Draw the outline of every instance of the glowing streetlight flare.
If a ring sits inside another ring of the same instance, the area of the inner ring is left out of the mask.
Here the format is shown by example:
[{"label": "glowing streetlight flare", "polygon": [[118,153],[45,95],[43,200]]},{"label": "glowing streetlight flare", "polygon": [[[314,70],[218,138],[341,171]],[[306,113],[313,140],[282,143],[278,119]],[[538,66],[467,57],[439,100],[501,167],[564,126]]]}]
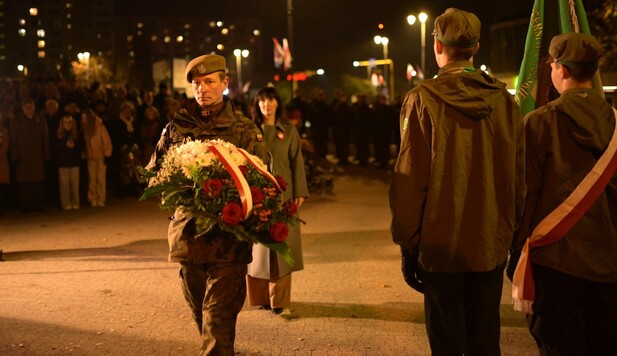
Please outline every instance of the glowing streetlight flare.
[{"label": "glowing streetlight flare", "polygon": [[421,68],[420,68],[423,73],[425,72],[425,58],[426,36],[426,23],[428,19],[428,15],[422,11],[417,17],[414,15],[407,15],[407,21],[409,25],[414,25],[419,20],[421,27]]}]

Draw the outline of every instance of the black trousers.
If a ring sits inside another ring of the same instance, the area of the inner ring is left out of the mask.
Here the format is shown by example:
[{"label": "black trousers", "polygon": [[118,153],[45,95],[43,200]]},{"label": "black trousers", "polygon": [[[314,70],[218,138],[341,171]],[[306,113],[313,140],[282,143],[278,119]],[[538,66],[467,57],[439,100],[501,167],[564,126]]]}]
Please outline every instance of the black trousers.
[{"label": "black trousers", "polygon": [[535,298],[533,306],[533,314],[528,317],[529,329],[537,344],[541,355],[579,356],[586,355],[617,355],[617,283],[598,283],[575,277],[547,267],[533,264],[532,268],[535,285]]},{"label": "black trousers", "polygon": [[424,287],[424,301],[427,333],[431,349],[433,355],[500,355],[500,305],[503,283],[503,276],[504,264],[489,272],[441,273],[421,271],[421,276]]}]

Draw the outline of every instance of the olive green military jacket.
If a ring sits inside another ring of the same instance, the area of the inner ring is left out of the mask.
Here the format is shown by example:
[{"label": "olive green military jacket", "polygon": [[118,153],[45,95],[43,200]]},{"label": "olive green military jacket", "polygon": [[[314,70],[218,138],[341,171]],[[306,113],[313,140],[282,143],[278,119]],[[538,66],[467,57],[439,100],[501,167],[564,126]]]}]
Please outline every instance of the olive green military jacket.
[{"label": "olive green military jacket", "polygon": [[524,206],[524,130],[520,111],[504,84],[473,68],[470,62],[454,62],[442,67],[437,78],[424,81],[406,95],[400,114],[401,144],[390,189],[390,205],[392,216],[391,230],[393,241],[406,250],[418,247],[420,267],[426,271],[454,273],[491,271],[504,263]]},{"label": "olive green military jacket", "polygon": [[[606,148],[612,136],[615,125],[615,118],[612,108],[594,89],[566,89],[558,99],[545,106],[529,113],[525,118],[525,131],[527,146],[527,196],[525,212],[519,235],[514,244],[514,248],[520,250],[533,229],[567,198],[594,166]],[[533,249],[530,254],[532,262],[574,276],[588,280],[605,283],[617,283],[617,173],[602,193],[577,223],[558,242]]]},{"label": "olive green military jacket", "polygon": [[[197,114],[198,106],[195,100],[192,100],[177,112],[171,122],[168,123],[163,131],[154,153],[147,168],[151,170],[156,169],[160,159],[172,146],[182,143],[185,138],[205,140],[214,139],[221,139],[231,143],[261,158],[266,164],[269,162],[266,147],[263,141],[260,130],[248,119],[239,112],[235,112],[231,101],[225,96],[223,108],[219,113],[215,113],[213,118],[206,120],[201,119]],[[193,217],[187,214],[182,208],[178,208],[171,219],[168,231],[169,255],[169,261],[199,263],[226,262],[249,263],[252,259],[251,255],[252,243],[238,240],[232,235],[216,228],[199,238],[195,238],[195,223]]]}]

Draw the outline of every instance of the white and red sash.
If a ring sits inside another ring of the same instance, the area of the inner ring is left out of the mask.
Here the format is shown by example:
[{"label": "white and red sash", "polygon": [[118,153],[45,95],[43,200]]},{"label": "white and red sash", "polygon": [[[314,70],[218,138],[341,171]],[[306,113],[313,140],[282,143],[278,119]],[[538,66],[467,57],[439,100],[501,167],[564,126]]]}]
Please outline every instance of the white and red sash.
[{"label": "white and red sash", "polygon": [[603,154],[592,169],[568,197],[565,201],[543,219],[532,232],[525,243],[513,277],[512,295],[514,302],[514,309],[531,314],[535,293],[535,286],[531,269],[530,251],[534,248],[548,245],[558,241],[574,226],[601,194],[612,177],[617,168],[617,110],[614,109],[616,119],[616,123],[612,138]]}]

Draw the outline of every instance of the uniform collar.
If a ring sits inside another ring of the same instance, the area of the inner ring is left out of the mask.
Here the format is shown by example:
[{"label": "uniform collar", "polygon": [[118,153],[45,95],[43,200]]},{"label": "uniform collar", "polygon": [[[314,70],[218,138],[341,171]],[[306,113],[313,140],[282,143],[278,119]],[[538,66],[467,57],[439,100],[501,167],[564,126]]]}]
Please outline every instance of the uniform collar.
[{"label": "uniform collar", "polygon": [[467,72],[467,73],[471,72],[475,72],[476,70],[473,65],[470,61],[455,61],[449,63],[439,69],[438,76],[452,74],[457,74]]}]

